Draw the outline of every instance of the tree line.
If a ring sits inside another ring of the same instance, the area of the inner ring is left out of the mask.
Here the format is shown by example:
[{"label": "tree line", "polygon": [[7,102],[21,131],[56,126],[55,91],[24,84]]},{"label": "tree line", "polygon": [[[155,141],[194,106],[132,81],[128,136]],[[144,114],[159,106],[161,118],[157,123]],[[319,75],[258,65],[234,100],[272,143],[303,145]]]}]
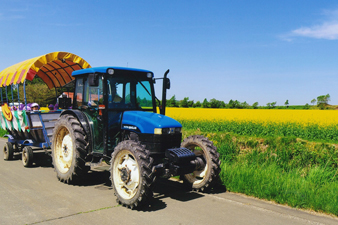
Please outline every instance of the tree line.
[{"label": "tree line", "polygon": [[[195,102],[187,97],[183,98],[183,100],[176,100],[176,96],[174,94],[170,99],[166,101],[166,106],[169,107],[195,108],[212,108],[245,109],[275,109],[273,108],[280,109],[310,109],[311,107],[307,102],[305,105],[291,106],[289,104],[289,100],[285,100],[284,106],[276,106],[277,102],[270,102],[263,106],[259,106],[259,102],[256,102],[251,105],[245,101],[241,102],[237,100],[231,100],[227,103],[223,101],[213,98],[209,101],[205,98],[202,102],[198,101]],[[321,109],[328,109],[328,103],[330,100],[330,95],[328,94],[319,96],[311,101],[314,107],[316,102],[318,107]]]}]

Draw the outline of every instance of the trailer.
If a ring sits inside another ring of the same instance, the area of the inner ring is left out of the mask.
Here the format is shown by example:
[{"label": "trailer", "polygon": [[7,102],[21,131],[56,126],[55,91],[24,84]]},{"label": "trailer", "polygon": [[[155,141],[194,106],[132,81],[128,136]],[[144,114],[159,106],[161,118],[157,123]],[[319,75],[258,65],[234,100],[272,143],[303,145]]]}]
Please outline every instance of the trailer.
[{"label": "trailer", "polygon": [[[73,71],[86,68],[90,68],[90,66],[85,60],[78,56],[67,52],[55,52],[33,58],[11,66],[0,72],[0,91],[1,95],[0,120],[1,129],[8,131],[5,137],[9,138],[4,147],[4,160],[12,160],[16,154],[21,154],[22,162],[25,167],[33,166],[33,153],[43,151],[49,154],[51,153],[51,145],[53,128],[62,111],[69,106],[69,98],[64,98],[58,109],[52,110],[44,110],[32,111],[28,106],[27,98],[25,90],[27,80],[31,81],[36,77],[40,77],[50,89],[54,88],[57,96],[57,89],[64,87],[75,79],[70,75]],[[18,90],[18,85],[22,85],[24,92],[22,97],[17,91],[17,100],[13,96],[14,88]],[[20,104],[25,106],[20,108]]]}]

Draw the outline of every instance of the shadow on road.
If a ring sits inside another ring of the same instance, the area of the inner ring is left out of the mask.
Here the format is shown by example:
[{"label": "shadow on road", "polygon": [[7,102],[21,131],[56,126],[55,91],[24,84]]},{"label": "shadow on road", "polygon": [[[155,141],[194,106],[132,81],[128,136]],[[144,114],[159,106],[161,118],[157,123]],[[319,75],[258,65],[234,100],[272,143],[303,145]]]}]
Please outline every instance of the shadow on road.
[{"label": "shadow on road", "polygon": [[[181,202],[185,202],[204,197],[204,194],[197,192],[193,191],[184,184],[176,180],[172,179],[168,179],[158,178],[154,185],[154,196],[149,205],[143,207],[137,210],[142,211],[151,212],[160,210],[166,208],[166,203],[162,199],[170,198]],[[226,192],[226,188],[221,185],[216,185],[216,187],[212,189],[209,193],[213,194]]]},{"label": "shadow on road", "polygon": [[[50,155],[45,153],[45,152],[42,151],[38,152],[34,152],[33,150],[33,162],[32,166],[26,168],[46,167],[53,167],[52,163],[52,159]],[[15,152],[13,156],[13,160],[22,160],[22,153],[20,152]]]}]

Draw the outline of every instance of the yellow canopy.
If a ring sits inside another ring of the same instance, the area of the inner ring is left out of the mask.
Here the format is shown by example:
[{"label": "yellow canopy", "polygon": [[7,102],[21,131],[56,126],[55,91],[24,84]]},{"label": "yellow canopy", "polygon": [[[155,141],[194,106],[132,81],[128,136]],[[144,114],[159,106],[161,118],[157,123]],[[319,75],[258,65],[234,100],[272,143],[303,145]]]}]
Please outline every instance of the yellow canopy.
[{"label": "yellow canopy", "polygon": [[55,52],[37,57],[30,59],[24,61],[11,66],[7,68],[0,72],[0,87],[9,86],[7,85],[23,83],[26,79],[32,81],[35,75],[39,76],[47,85],[50,89],[54,87],[61,87],[74,79],[70,74],[75,70],[83,69],[91,67],[85,60],[78,56],[71,53],[65,52]]}]

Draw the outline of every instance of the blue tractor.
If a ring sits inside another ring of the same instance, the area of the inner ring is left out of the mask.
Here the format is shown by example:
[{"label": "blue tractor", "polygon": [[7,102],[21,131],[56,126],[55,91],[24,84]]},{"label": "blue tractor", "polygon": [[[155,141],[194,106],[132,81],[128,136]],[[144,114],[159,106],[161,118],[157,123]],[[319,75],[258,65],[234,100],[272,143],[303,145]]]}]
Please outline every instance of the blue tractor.
[{"label": "blue tractor", "polygon": [[[163,83],[162,103],[155,97],[154,88],[155,80],[154,75],[151,71],[138,69],[115,67],[98,67],[73,71],[72,76],[76,79],[72,82],[75,87],[73,100],[67,97],[58,99],[63,108],[69,109],[63,110],[55,124],[51,143],[53,164],[59,180],[66,183],[71,183],[83,177],[88,171],[88,163],[93,162],[98,162],[103,159],[110,163],[111,183],[117,198],[117,202],[130,208],[138,207],[148,202],[153,195],[152,187],[156,177],[166,177],[179,176],[195,190],[204,191],[209,190],[216,182],[220,169],[219,153],[213,143],[205,137],[198,135],[191,136],[182,141],[182,125],[174,119],[165,116],[166,92],[170,87],[170,81],[167,77],[169,70],[164,74]],[[160,114],[156,113],[159,105]]]}]

